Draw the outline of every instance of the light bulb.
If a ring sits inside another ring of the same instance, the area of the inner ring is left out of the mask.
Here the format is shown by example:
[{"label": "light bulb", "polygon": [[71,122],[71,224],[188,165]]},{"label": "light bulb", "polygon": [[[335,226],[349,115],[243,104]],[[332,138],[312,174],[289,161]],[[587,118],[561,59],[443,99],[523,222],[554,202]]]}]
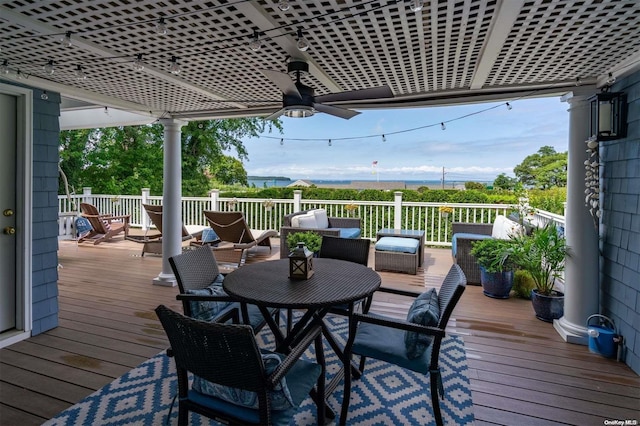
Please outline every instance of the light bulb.
[{"label": "light bulb", "polygon": [[386,137],[383,133],[382,138],[382,142],[386,142]]},{"label": "light bulb", "polygon": [[8,61],[5,59],[0,66],[0,74],[9,74],[10,70],[8,65]]},{"label": "light bulb", "polygon": [[142,71],[144,68],[144,63],[142,58],[143,56],[142,54],[138,54],[133,64],[134,70],[138,71]]},{"label": "light bulb", "polygon": [[512,110],[512,105],[508,102],[507,101],[506,106],[508,110]]},{"label": "light bulb", "polygon": [[167,26],[166,26],[164,18],[160,18],[157,24],[156,25],[155,30],[156,34],[161,35],[165,35],[167,32]]},{"label": "light bulb", "polygon": [[280,140],[280,145],[284,145],[284,140],[282,137]]},{"label": "light bulb", "polygon": [[289,10],[290,6],[290,5],[289,1],[285,0],[280,0],[277,5],[278,7],[281,11],[285,11]]},{"label": "light bulb", "polygon": [[424,1],[422,0],[411,0],[410,4],[410,8],[413,12],[417,12],[416,13],[421,11],[424,5]]},{"label": "light bulb", "polygon": [[609,74],[608,72],[607,84],[610,85],[614,84],[616,81],[616,77],[610,72]]},{"label": "light bulb", "polygon": [[49,60],[43,67],[44,72],[47,74],[52,75],[54,72],[54,64],[53,60]]},{"label": "light bulb", "polygon": [[444,122],[441,122],[441,128],[442,130],[446,130],[446,126],[445,126]]},{"label": "light bulb", "polygon": [[330,138],[328,141],[328,146],[332,146],[332,141]]},{"label": "light bulb", "polygon": [[173,74],[177,75],[180,74],[181,70],[181,68],[177,61],[178,58],[174,56],[172,56],[171,60],[171,64],[169,68],[169,71]]},{"label": "light bulb", "polygon": [[576,78],[576,82],[575,84],[576,86],[580,86],[582,83],[582,79],[579,77]]},{"label": "light bulb", "polygon": [[46,90],[44,91],[43,91],[40,97],[43,100],[48,100],[49,98],[49,97]]},{"label": "light bulb", "polygon": [[76,80],[80,81],[82,80],[86,80],[87,77],[83,70],[81,65],[77,65],[76,69],[74,72]]},{"label": "light bulb", "polygon": [[310,45],[307,39],[305,38],[303,34],[302,29],[298,29],[297,36],[297,44],[296,44],[298,49],[303,52],[307,51],[309,49]]},{"label": "light bulb", "polygon": [[253,33],[252,39],[249,44],[249,48],[253,51],[255,52],[259,51],[262,46],[262,43],[260,39],[260,35],[258,31],[254,30],[254,35]]},{"label": "light bulb", "polygon": [[19,80],[23,79],[24,76],[23,75],[20,70],[17,70],[16,73],[16,79]]},{"label": "light bulb", "polygon": [[65,47],[69,47],[72,45],[71,34],[73,34],[69,31],[65,33],[65,34],[60,40],[61,44]]},{"label": "light bulb", "polygon": [[109,115],[108,107],[105,106],[104,109],[104,113],[105,115]]}]

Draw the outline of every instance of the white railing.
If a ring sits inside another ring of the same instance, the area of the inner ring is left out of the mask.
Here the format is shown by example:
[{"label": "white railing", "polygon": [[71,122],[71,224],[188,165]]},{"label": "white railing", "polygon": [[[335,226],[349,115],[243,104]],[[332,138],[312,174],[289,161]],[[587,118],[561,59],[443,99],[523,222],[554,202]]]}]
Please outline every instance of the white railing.
[{"label": "white railing", "polygon": [[[451,222],[492,223],[497,215],[508,215],[515,207],[511,205],[500,204],[443,203],[431,202],[403,202],[401,192],[396,192],[393,201],[302,200],[302,191],[294,191],[294,199],[234,198],[219,197],[219,190],[213,190],[210,197],[182,197],[182,217],[185,225],[203,227],[208,225],[202,212],[206,210],[233,211],[242,211],[252,229],[261,230],[271,229],[279,230],[282,225],[282,217],[293,212],[315,208],[326,208],[329,217],[361,217],[364,238],[374,239],[378,230],[384,228],[399,228],[425,231],[425,241],[427,245],[438,246],[451,246]],[[141,204],[162,204],[162,196],[149,196],[149,189],[143,189],[142,194],[138,196],[129,195],[124,196],[92,194],[90,188],[83,188],[83,195],[59,196],[59,234],[61,238],[72,238],[74,218],[79,214],[80,202],[87,202],[95,205],[100,212],[122,215],[127,214],[131,216],[130,223],[132,227],[138,227],[146,230],[151,226]],[[551,221],[564,228],[564,217],[543,211],[537,211],[534,216],[537,224],[543,225]],[[440,212],[440,207],[445,205],[453,210],[450,214]]]}]

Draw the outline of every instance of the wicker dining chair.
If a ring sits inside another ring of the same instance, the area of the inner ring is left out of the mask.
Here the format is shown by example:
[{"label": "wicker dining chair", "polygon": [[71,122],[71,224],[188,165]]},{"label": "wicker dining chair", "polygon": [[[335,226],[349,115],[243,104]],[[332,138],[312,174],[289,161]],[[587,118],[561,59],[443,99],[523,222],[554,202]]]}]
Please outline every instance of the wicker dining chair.
[{"label": "wicker dining chair", "polygon": [[[431,398],[436,424],[442,425],[443,421],[438,396],[444,398],[444,389],[439,364],[439,357],[441,344],[449,318],[466,287],[466,278],[461,268],[453,264],[437,293],[434,289],[421,294],[407,291],[381,287],[377,291],[385,292],[415,298],[406,320],[399,320],[377,315],[353,313],[350,318],[349,336],[344,353],[345,364],[350,363],[353,355],[360,355],[360,363],[359,374],[363,374],[367,357],[387,362],[423,374],[429,373]],[[344,395],[340,420],[341,425],[346,424],[350,400],[352,376],[351,369],[345,368]]]},{"label": "wicker dining chair", "polygon": [[[211,323],[192,319],[161,305],[155,309],[171,345],[166,354],[174,358],[178,377],[178,425],[188,425],[190,411],[229,424],[288,425],[302,402],[311,393],[317,405],[318,424],[324,424],[325,410],[325,363],[322,342],[322,327],[317,323],[287,355],[273,353],[259,348],[252,328],[246,325]],[[301,360],[301,356],[313,342],[316,362]],[[189,389],[189,372],[194,375],[193,384]]]}]

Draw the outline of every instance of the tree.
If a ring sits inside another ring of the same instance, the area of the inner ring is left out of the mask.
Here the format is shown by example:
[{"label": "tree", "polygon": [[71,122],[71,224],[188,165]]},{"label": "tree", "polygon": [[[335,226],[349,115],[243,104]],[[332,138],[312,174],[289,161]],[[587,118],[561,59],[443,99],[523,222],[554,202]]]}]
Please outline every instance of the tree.
[{"label": "tree", "polygon": [[512,190],[516,187],[517,179],[508,176],[504,173],[499,174],[493,182],[493,186],[495,189]]},{"label": "tree", "polygon": [[527,156],[522,162],[514,168],[514,172],[520,183],[526,186],[541,189],[547,189],[553,187],[561,187],[566,186],[567,172],[567,152],[557,153],[553,147],[549,146],[544,146],[539,149],[537,153]]},{"label": "tree", "polygon": [[217,163],[211,166],[210,170],[213,178],[218,182],[227,185],[240,184],[248,187],[247,173],[241,161],[233,157],[223,155]]},{"label": "tree", "polygon": [[[119,194],[138,194],[143,187],[149,187],[153,195],[162,195],[164,127],[159,124],[141,126],[116,127],[85,130],[63,131],[60,137],[60,150],[61,166],[75,192],[79,192],[82,186],[91,186],[94,193]],[[255,136],[274,127],[282,129],[280,121],[266,121],[260,117],[190,122],[182,128],[182,194],[188,196],[206,196],[210,186],[211,172],[215,169],[215,174],[222,176],[224,181],[247,184],[247,176],[241,161],[247,159],[247,152],[241,141],[242,137]],[[226,153],[234,153],[238,158],[229,157]]]},{"label": "tree", "polygon": [[473,190],[471,189],[478,190],[483,190],[485,189],[485,185],[481,183],[472,181],[466,181],[464,185],[466,190]]}]

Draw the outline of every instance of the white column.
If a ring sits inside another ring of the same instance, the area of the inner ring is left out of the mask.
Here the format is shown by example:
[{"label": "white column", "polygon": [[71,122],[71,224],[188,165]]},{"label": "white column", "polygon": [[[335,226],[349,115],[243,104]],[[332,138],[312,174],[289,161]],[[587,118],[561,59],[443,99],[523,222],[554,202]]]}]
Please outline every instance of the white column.
[{"label": "white column", "polygon": [[219,210],[219,198],[220,190],[218,189],[212,189],[210,193],[210,210],[217,211]]},{"label": "white column", "polygon": [[402,192],[396,191],[394,194],[394,229],[402,229]]},{"label": "white column", "polygon": [[150,188],[142,188],[141,193],[141,205],[139,206],[141,219],[142,229],[146,233],[150,227],[149,218],[142,204],[148,204],[148,199],[150,195]]},{"label": "white column", "polygon": [[301,211],[302,190],[294,190],[293,193],[293,212],[297,212]]},{"label": "white column", "polygon": [[588,159],[585,142],[589,136],[590,109],[586,96],[577,96],[570,94],[561,99],[569,103],[569,137],[568,152],[567,197],[565,221],[566,242],[572,252],[565,262],[565,296],[564,317],[554,321],[554,327],[566,342],[584,344],[588,343],[586,323],[588,316],[598,312],[599,280],[599,252],[598,233],[584,200],[585,178],[585,170],[584,161]]},{"label": "white column", "polygon": [[162,224],[163,228],[162,249],[162,271],[153,281],[153,285],[172,286],[177,286],[175,277],[168,261],[169,257],[180,254],[182,249],[181,189],[181,127],[187,123],[173,119],[161,119],[160,121],[164,126],[163,195],[163,205]]}]

